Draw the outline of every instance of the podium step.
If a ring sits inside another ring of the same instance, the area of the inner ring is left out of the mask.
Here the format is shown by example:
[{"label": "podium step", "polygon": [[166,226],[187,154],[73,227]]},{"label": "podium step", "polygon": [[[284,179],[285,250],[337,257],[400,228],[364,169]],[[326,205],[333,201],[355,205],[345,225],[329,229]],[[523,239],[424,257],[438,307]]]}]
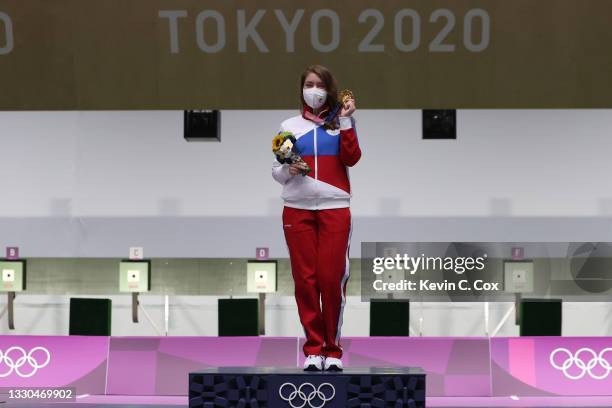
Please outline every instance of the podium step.
[{"label": "podium step", "polygon": [[342,372],[305,372],[298,368],[240,367],[224,367],[222,368],[210,368],[189,374],[189,408],[198,408],[349,408],[353,407],[360,408],[425,408],[425,372],[419,368],[347,368]]}]

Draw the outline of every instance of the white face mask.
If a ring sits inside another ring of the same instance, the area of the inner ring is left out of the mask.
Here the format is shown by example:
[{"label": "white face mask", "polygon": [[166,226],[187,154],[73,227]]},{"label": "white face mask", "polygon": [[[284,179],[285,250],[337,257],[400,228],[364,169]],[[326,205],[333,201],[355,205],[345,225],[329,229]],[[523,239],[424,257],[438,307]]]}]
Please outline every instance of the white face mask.
[{"label": "white face mask", "polygon": [[313,109],[318,109],[325,104],[327,97],[327,93],[325,89],[313,87],[311,88],[303,88],[303,98],[307,105]]}]

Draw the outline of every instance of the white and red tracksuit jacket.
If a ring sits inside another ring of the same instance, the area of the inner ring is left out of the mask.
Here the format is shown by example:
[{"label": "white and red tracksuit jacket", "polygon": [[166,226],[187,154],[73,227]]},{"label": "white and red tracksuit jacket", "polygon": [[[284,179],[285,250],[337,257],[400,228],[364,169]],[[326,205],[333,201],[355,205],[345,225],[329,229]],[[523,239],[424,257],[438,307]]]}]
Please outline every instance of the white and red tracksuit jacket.
[{"label": "white and red tracksuit jacket", "polygon": [[274,179],[284,186],[282,196],[286,206],[295,208],[316,210],[349,207],[351,194],[351,190],[347,168],[356,164],[361,157],[361,153],[352,118],[348,117],[340,117],[340,130],[328,130],[312,121],[305,119],[301,114],[283,121],[280,131],[289,131],[297,138],[296,146],[301,157],[308,164],[312,170],[307,176],[290,176],[288,169],[289,165],[280,163],[274,159],[272,171]]},{"label": "white and red tracksuit jacket", "polygon": [[289,131],[297,138],[296,147],[301,157],[312,169],[307,176],[291,176],[288,171],[289,164],[281,164],[275,160],[272,169],[273,177],[284,186],[282,196],[285,202],[283,213],[283,228],[290,256],[292,273],[295,284],[295,296],[301,323],[306,337],[303,349],[305,355],[321,355],[338,358],[342,356],[340,337],[343,310],[346,299],[346,286],[349,276],[349,253],[352,224],[349,205],[351,196],[348,168],[357,163],[362,155],[351,118],[340,118],[340,129],[332,131],[302,116],[296,116],[284,121],[281,126],[281,131]]}]

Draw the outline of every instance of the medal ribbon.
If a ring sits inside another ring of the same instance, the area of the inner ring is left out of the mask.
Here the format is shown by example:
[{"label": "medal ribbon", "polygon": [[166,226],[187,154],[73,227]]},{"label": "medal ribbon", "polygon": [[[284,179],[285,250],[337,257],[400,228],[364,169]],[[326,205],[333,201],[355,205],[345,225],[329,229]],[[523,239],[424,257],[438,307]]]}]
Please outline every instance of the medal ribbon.
[{"label": "medal ribbon", "polygon": [[[332,122],[336,117],[339,111],[342,106],[341,104],[337,104],[335,108],[330,112],[326,115],[325,119],[315,114],[307,108],[305,107],[303,111],[303,115],[302,115],[305,119],[310,120],[314,122],[319,125],[323,125],[323,124]],[[320,113],[320,114],[327,111],[327,109]]]}]

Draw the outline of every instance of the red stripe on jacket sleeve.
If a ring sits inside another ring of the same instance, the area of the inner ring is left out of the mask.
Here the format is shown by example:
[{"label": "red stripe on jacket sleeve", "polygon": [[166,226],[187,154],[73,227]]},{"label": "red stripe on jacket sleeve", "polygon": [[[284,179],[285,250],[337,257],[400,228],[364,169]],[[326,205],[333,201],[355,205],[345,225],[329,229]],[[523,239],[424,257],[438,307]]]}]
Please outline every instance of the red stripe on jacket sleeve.
[{"label": "red stripe on jacket sleeve", "polygon": [[351,167],[355,165],[359,160],[361,156],[361,152],[356,133],[353,127],[346,129],[340,129],[340,159],[345,166]]}]

